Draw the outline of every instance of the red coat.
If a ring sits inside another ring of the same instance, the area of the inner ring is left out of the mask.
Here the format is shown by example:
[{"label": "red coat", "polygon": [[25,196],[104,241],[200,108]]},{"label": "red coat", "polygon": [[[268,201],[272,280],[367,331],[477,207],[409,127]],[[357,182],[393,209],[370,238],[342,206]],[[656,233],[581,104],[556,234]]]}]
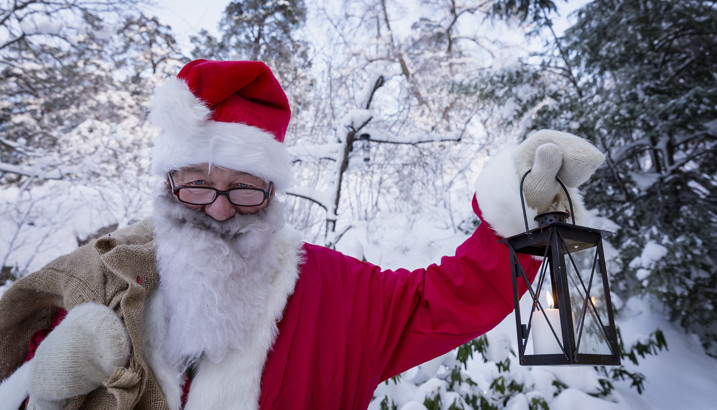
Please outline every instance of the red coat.
[{"label": "red coat", "polygon": [[[303,244],[304,258],[293,292],[286,303],[273,347],[268,354],[262,375],[259,404],[262,409],[364,409],[369,405],[377,385],[384,380],[449,351],[477,337],[493,328],[513,310],[512,283],[507,246],[498,243],[498,238],[488,224],[483,221],[470,238],[457,248],[455,256],[442,258],[441,263],[424,269],[385,271],[374,265],[317,245]],[[523,260],[522,264],[531,280],[540,266],[537,260]],[[473,205],[477,215],[481,214],[474,199]],[[223,392],[231,397],[233,392]]]},{"label": "red coat", "polygon": [[[268,355],[262,379],[260,409],[366,409],[377,385],[384,380],[449,351],[490,330],[505,318],[514,308],[508,251],[486,223],[482,223],[471,237],[458,247],[455,256],[442,258],[440,264],[417,270],[382,271],[379,267],[322,247],[306,244],[304,248],[306,255],[294,293],[288,300],[273,349]],[[532,279],[539,265],[536,261],[522,261]],[[480,217],[480,212],[474,200],[474,209]]]}]

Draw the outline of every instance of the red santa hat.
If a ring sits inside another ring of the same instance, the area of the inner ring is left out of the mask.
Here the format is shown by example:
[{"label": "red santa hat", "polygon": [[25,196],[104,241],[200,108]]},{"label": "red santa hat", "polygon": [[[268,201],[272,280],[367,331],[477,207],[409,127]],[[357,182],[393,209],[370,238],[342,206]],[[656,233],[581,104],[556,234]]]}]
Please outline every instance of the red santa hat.
[{"label": "red santa hat", "polygon": [[188,166],[206,163],[253,174],[267,181],[272,181],[278,191],[285,191],[291,180],[291,172],[288,152],[283,143],[291,114],[287,97],[268,66],[261,62],[253,61],[219,61],[195,60],[183,67],[177,77],[158,87],[150,104],[149,121],[161,129],[160,135],[156,138],[152,154],[152,171],[161,176],[170,171]]}]

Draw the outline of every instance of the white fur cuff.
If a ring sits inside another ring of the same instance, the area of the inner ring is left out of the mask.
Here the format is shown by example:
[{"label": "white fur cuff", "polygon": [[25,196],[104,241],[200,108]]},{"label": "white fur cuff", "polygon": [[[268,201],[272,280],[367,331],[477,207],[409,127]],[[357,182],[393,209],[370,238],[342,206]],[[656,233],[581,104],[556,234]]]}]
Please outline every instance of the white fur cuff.
[{"label": "white fur cuff", "polygon": [[21,406],[23,401],[27,398],[30,381],[30,369],[32,361],[28,361],[19,368],[9,377],[0,384],[0,410],[16,410]]}]

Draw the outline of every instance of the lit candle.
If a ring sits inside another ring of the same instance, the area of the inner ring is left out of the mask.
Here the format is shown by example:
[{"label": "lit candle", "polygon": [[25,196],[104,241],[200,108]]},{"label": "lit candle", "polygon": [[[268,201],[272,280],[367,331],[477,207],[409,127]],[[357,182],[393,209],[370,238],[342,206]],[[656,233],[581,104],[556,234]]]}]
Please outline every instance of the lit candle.
[{"label": "lit candle", "polygon": [[[554,309],[552,295],[547,291],[548,307],[550,308],[544,310],[545,317],[541,311],[534,311],[531,322],[533,345],[534,354],[554,354],[563,353],[560,345],[562,342],[562,337],[561,322],[558,309]],[[557,336],[557,339],[553,334],[550,327],[551,325]]]}]

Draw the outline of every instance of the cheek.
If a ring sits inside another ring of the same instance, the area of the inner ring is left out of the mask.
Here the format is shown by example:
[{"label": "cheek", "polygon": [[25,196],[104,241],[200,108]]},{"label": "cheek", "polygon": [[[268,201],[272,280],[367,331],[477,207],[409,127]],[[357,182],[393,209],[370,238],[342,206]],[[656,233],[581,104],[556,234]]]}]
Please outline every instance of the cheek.
[{"label": "cheek", "polygon": [[244,207],[238,206],[236,207],[237,211],[241,214],[252,214],[257,212],[263,209],[267,206],[268,206],[268,201],[265,202],[265,203],[258,206],[252,207]]},{"label": "cheek", "polygon": [[179,202],[186,207],[193,210],[200,210],[205,206],[203,205],[194,205],[185,203],[178,201]]},{"label": "cheek", "polygon": [[241,214],[252,214],[257,212],[262,209],[263,209],[263,206],[258,206],[256,207],[236,207],[238,212]]}]

